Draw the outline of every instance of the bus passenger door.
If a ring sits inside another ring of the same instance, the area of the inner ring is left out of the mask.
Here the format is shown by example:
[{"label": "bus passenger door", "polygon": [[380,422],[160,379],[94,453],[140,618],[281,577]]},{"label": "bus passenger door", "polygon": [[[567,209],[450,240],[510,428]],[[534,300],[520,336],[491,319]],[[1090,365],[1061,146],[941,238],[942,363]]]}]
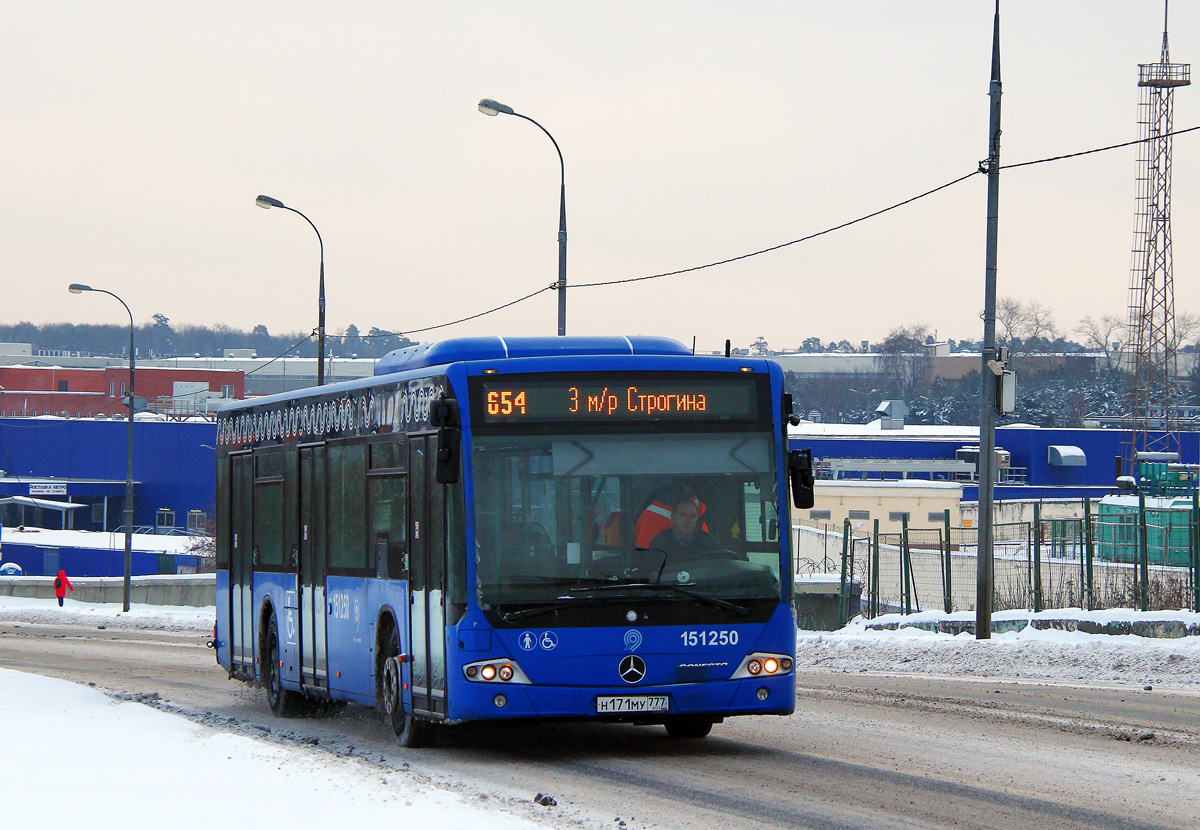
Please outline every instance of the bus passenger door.
[{"label": "bus passenger door", "polygon": [[300,448],[298,498],[299,496],[297,582],[299,594],[299,611],[300,681],[302,685],[328,690],[326,654],[325,607],[325,582],[326,572],[325,549],[325,504],[326,500],[325,477],[325,446],[313,446]]},{"label": "bus passenger door", "polygon": [[445,594],[446,573],[444,487],[436,482],[436,435],[412,436],[409,442],[410,591],[410,636],[412,709],[443,717],[446,713]]},{"label": "bus passenger door", "polygon": [[234,674],[253,677],[255,670],[254,654],[253,555],[251,539],[253,477],[253,457],[249,452],[229,457],[231,468],[230,495],[230,563],[229,570],[231,611],[230,620],[231,669]]}]

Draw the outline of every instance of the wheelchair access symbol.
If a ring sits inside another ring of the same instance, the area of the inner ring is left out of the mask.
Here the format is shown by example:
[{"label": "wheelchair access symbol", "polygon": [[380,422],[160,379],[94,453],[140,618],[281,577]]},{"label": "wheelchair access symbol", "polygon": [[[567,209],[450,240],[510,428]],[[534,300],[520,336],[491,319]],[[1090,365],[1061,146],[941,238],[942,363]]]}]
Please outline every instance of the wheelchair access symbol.
[{"label": "wheelchair access symbol", "polygon": [[525,631],[518,637],[518,645],[524,651],[529,652],[534,650],[540,646],[544,650],[550,651],[556,648],[558,644],[557,636],[552,631],[544,631],[540,635],[529,631]]}]

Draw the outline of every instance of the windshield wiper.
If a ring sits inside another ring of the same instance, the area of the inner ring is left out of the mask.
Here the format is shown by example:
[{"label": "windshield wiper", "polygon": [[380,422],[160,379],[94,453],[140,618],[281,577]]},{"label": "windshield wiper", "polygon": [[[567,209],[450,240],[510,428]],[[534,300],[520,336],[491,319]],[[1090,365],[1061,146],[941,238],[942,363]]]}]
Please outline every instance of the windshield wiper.
[{"label": "windshield wiper", "polygon": [[622,583],[598,586],[575,588],[571,592],[612,591],[626,589],[645,589],[657,591],[668,590],[676,592],[707,603],[742,616],[750,615],[750,608],[716,597],[690,590],[687,588],[695,587],[695,583],[677,584],[659,583]]},{"label": "windshield wiper", "polygon": [[[750,608],[723,599],[687,589],[695,587],[695,582],[681,585],[666,583],[615,583],[602,585],[581,587],[571,589],[572,594],[591,592],[607,592],[631,589],[645,589],[653,591],[672,591],[701,601],[741,616],[749,616]],[[599,600],[575,596],[561,596],[554,603],[501,614],[502,619],[506,622],[514,622],[571,607],[602,604]]]},{"label": "windshield wiper", "polygon": [[556,611],[569,606],[596,604],[598,602],[572,596],[558,597],[556,602],[546,605],[529,608],[518,611],[508,612],[500,615],[505,622],[513,622],[535,616]]}]

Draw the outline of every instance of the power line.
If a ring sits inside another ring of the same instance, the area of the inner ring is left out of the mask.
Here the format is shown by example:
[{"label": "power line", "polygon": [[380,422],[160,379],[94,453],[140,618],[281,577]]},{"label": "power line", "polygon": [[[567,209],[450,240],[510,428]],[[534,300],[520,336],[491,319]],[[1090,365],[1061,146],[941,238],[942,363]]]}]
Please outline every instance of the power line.
[{"label": "power line", "polygon": [[421,333],[454,325],[491,314],[530,299],[546,291],[557,289],[557,283],[546,286],[522,297],[489,310],[482,312],[450,322],[437,325],[405,331],[404,335]]},{"label": "power line", "polygon": [[[855,219],[794,240],[749,253],[706,264],[659,274],[616,280],[570,285],[572,289],[620,284],[656,279],[702,270],[764,254],[806,241],[862,222],[911,203],[948,188],[976,175],[979,171],[972,172],[918,195]],[[386,336],[411,335],[447,327],[488,315],[528,300],[548,290],[558,290],[558,283],[553,283],[529,294],[494,308],[450,322],[407,331],[381,335],[358,335],[362,339]]]},{"label": "power line", "polygon": [[[790,241],[752,252],[697,266],[647,276],[572,285],[571,289],[623,284],[656,279],[693,272],[746,259],[775,251],[819,237],[854,225],[907,205],[953,186],[986,170],[984,161],[977,170],[910,198],[860,217]],[[1179,135],[1200,130],[1200,125],[1157,136],[1109,145],[1069,154],[1004,165],[999,169],[1009,169],[1058,161],[1130,146],[1169,136]],[[546,290],[557,289],[556,283],[496,308],[452,322],[410,331],[409,334],[424,332],[446,327],[487,315],[529,299]]]},{"label": "power line", "polygon": [[1200,130],[1200,125],[1148,137],[1078,152],[1000,166],[1001,170],[1021,167],[1063,160],[1131,146]]},{"label": "power line", "polygon": [[[286,356],[290,352],[310,339],[314,336],[315,332],[310,332],[308,335],[290,346],[283,352],[274,358],[259,366],[254,369],[244,373],[247,376],[263,369]],[[325,356],[321,355],[318,359],[323,360]]]},{"label": "power line", "polygon": [[752,252],[697,266],[653,275],[600,282],[574,284],[572,288],[594,287],[629,283],[662,278],[696,271],[747,259],[794,245],[849,227],[909,204],[953,186],[977,174],[979,171],[972,172],[920,194],[860,217],[790,241]]}]

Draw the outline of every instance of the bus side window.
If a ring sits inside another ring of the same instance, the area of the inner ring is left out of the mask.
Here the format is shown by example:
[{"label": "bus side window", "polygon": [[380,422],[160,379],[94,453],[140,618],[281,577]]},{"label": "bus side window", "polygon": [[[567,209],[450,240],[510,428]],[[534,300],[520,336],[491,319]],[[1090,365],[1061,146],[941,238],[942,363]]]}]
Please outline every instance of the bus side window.
[{"label": "bus side window", "polygon": [[375,552],[369,548],[364,534],[366,505],[364,499],[365,446],[360,444],[331,444],[328,449],[328,466],[329,566],[334,569],[361,571],[371,566],[367,559]]},{"label": "bus side window", "polygon": [[402,475],[371,476],[368,481],[371,536],[374,540],[375,566],[376,577],[383,578],[402,579],[407,577],[408,564],[406,538],[407,524],[406,477]]}]

